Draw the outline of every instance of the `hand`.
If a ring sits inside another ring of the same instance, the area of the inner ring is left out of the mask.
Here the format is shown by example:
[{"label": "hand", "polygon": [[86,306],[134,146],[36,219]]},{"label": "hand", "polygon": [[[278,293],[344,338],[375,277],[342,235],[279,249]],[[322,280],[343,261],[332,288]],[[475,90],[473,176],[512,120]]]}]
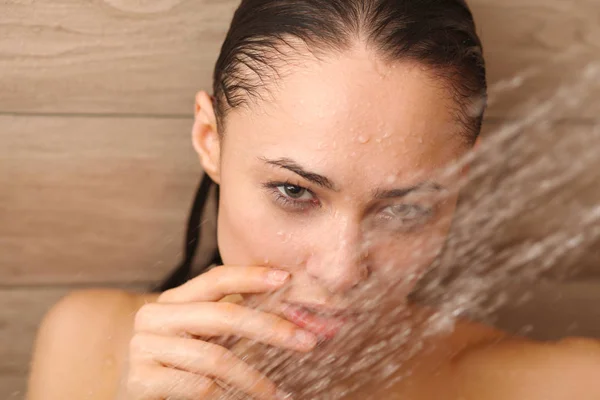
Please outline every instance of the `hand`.
[{"label": "hand", "polygon": [[190,399],[218,399],[231,389],[243,392],[258,400],[289,398],[277,390],[276,385],[258,371],[241,360],[224,347],[206,340],[213,338],[233,336],[242,337],[279,347],[305,352],[309,351],[316,345],[317,339],[313,334],[302,330],[290,322],[272,314],[258,311],[236,304],[219,301],[229,294],[262,293],[276,290],[283,286],[289,278],[288,272],[262,267],[242,267],[222,266],[214,268],[181,286],[163,293],[156,302],[145,305],[138,312],[135,319],[134,334],[130,343],[129,365],[126,382],[127,400]]}]

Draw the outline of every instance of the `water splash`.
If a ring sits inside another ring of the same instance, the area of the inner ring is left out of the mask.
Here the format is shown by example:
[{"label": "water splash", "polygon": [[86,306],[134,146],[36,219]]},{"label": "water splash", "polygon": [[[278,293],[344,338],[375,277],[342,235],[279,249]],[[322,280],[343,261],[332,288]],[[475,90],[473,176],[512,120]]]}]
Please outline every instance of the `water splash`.
[{"label": "water splash", "polygon": [[[559,87],[551,98],[526,105],[526,116],[496,126],[486,134],[481,146],[441,174],[455,175],[467,164],[471,165],[470,173],[460,181],[461,200],[453,220],[453,227],[444,249],[409,300],[425,306],[419,312],[405,304],[392,304],[382,312],[373,312],[329,342],[323,343],[312,353],[304,355],[273,348],[247,341],[239,341],[232,349],[276,382],[292,392],[295,399],[317,399],[370,398],[373,388],[389,387],[410,376],[412,362],[417,354],[433,350],[432,338],[452,331],[459,318],[472,318],[484,321],[509,302],[522,302],[530,297],[530,291],[514,293],[515,282],[529,287],[542,279],[563,279],[585,264],[594,248],[600,244],[600,124],[590,121],[565,125],[559,117],[589,101],[600,80],[600,62],[587,65],[578,79]],[[531,69],[492,88],[491,102],[500,94],[521,86],[541,71],[541,67]],[[402,281],[370,296],[368,301],[379,305],[395,298],[393,294],[402,292]],[[533,328],[526,324],[519,333],[525,334]]]}]

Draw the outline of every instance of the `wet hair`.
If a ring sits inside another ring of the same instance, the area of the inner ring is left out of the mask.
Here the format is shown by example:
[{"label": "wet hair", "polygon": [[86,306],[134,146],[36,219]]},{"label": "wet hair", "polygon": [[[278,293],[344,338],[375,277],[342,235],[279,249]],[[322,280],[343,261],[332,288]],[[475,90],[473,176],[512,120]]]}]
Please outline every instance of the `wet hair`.
[{"label": "wet hair", "polygon": [[[218,129],[221,134],[226,133],[226,116],[232,110],[268,98],[269,91],[286,70],[304,57],[311,56],[318,58],[324,55],[349,51],[359,43],[387,62],[411,62],[426,68],[444,86],[455,101],[455,116],[463,125],[463,140],[473,143],[480,133],[487,95],[486,73],[481,43],[477,34],[472,14],[464,0],[243,0],[235,13],[214,70],[213,91]],[[207,196],[211,185],[209,178],[205,176],[196,197],[188,226],[186,242],[186,259],[194,253],[199,241],[198,232],[204,200],[198,197]],[[191,261],[183,262],[160,289],[177,286],[189,279]]]},{"label": "wet hair", "polygon": [[343,53],[360,42],[386,61],[412,61],[426,67],[448,87],[458,106],[457,115],[465,124],[466,132],[471,140],[479,134],[484,107],[476,107],[474,112],[471,105],[484,105],[487,86],[481,43],[476,33],[473,17],[465,1],[461,0],[244,0],[236,11],[214,70],[213,89],[215,97],[217,119],[222,129],[228,111],[244,105],[254,99],[261,99],[289,64],[293,64],[298,58],[298,53],[307,53],[316,57],[333,52]]}]

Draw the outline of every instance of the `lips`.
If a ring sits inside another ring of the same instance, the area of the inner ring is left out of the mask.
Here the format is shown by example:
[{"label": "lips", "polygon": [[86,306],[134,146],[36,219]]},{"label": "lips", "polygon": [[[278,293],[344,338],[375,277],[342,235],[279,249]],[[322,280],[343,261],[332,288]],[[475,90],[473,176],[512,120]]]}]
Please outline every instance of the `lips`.
[{"label": "lips", "polygon": [[337,335],[342,327],[347,323],[350,317],[342,314],[338,311],[322,310],[318,310],[310,309],[306,307],[292,304],[287,304],[283,310],[284,316],[291,322],[297,325],[301,328],[310,331],[322,339],[331,339]]}]

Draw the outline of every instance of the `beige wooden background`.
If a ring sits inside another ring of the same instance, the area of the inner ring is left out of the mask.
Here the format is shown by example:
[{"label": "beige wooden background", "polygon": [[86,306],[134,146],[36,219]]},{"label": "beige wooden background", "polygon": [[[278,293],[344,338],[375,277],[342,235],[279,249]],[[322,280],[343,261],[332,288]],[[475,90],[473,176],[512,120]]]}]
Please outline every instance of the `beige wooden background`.
[{"label": "beige wooden background", "polygon": [[[93,286],[114,286],[143,290],[166,274],[179,259],[186,216],[201,171],[189,141],[194,91],[209,88],[213,65],[237,0],[0,0],[0,301],[0,398],[22,398],[31,344],[41,316],[60,297],[71,290]],[[586,65],[600,58],[600,0],[470,0],[485,47],[491,85],[498,95],[493,97],[486,129],[527,114],[529,101],[550,97],[562,83],[576,81]],[[600,121],[600,87],[589,87],[587,101],[554,115],[564,128],[593,126]],[[523,85],[513,78],[524,72]],[[592,267],[587,276],[600,276]]]}]

